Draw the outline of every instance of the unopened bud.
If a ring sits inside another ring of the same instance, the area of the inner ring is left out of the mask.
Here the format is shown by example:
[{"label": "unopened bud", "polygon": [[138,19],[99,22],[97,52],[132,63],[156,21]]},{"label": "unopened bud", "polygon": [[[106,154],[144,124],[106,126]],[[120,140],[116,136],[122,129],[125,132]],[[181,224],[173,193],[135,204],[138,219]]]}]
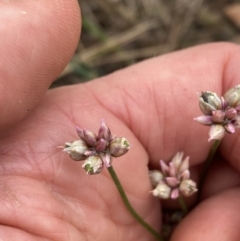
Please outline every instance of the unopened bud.
[{"label": "unopened bud", "polygon": [[179,189],[178,188],[174,188],[171,192],[171,196],[170,194],[171,199],[175,199],[179,197]]},{"label": "unopened bud", "polygon": [[63,151],[67,152],[72,159],[76,161],[86,160],[86,156],[84,154],[88,149],[88,147],[84,141],[82,140],[78,140],[71,143],[67,142],[65,144],[65,149],[64,147]]},{"label": "unopened bud", "polygon": [[107,152],[105,153],[101,153],[100,156],[103,162],[108,169],[112,164],[112,159],[113,159],[111,155],[109,155],[111,154]]},{"label": "unopened bud", "polygon": [[231,120],[237,117],[238,113],[237,115],[237,110],[234,109],[234,108],[230,108],[226,110],[225,113],[227,119],[230,120]]},{"label": "unopened bud", "polygon": [[225,118],[225,114],[224,112],[220,110],[215,110],[217,111],[212,111],[212,121],[215,123],[223,123]]},{"label": "unopened bud", "polygon": [[228,123],[224,126],[224,127],[227,132],[231,134],[233,134],[235,131],[235,125],[230,122]]},{"label": "unopened bud", "polygon": [[104,152],[106,150],[107,146],[108,143],[103,139],[100,139],[100,141],[99,139],[95,145],[95,148],[97,152]]},{"label": "unopened bud", "polygon": [[171,161],[175,168],[177,170],[180,166],[182,162],[183,154],[183,152],[177,152],[174,156]]},{"label": "unopened bud", "polygon": [[212,125],[213,124],[212,120],[212,116],[210,115],[203,115],[205,116],[201,116],[194,118],[194,120],[201,124],[206,125]]},{"label": "unopened bud", "polygon": [[110,154],[114,157],[119,157],[127,153],[130,148],[130,144],[126,138],[122,137],[123,138],[116,138],[111,141],[109,146]]},{"label": "unopened bud", "polygon": [[240,85],[238,85],[230,89],[225,93],[224,98],[228,104],[229,106],[234,107],[238,107],[236,106],[240,105]]},{"label": "unopened bud", "polygon": [[157,186],[152,192],[153,196],[159,197],[159,198],[163,199],[167,199],[169,198],[171,193],[171,189],[168,185],[163,182],[160,182]]},{"label": "unopened bud", "polygon": [[112,140],[112,137],[110,129],[108,127],[104,121],[105,120],[102,120],[100,128],[98,133],[98,137],[99,139],[103,139],[108,142]]},{"label": "unopened bud", "polygon": [[88,175],[91,175],[100,173],[103,169],[103,163],[100,157],[96,155],[94,156],[90,156],[85,160],[83,165],[82,166],[86,171]]},{"label": "unopened bud", "polygon": [[152,170],[154,171],[150,171],[149,174],[150,181],[152,185],[152,186],[156,187],[161,180],[163,180],[164,176],[163,175],[160,171],[156,170]]},{"label": "unopened bud", "polygon": [[189,170],[189,161],[190,157],[188,156],[186,157],[184,157],[186,158],[182,161],[180,166],[179,167],[178,171],[179,173],[183,173],[188,170]]},{"label": "unopened bud", "polygon": [[212,113],[212,111],[216,110],[221,109],[222,105],[221,99],[218,97],[216,93],[207,91],[208,92],[202,92],[201,96],[199,98],[199,106],[203,114],[207,115],[211,115]]},{"label": "unopened bud", "polygon": [[83,133],[85,142],[90,146],[92,147],[96,144],[97,140],[97,135],[93,132],[89,130],[85,129],[83,129]]},{"label": "unopened bud", "polygon": [[168,185],[169,186],[172,188],[174,188],[178,186],[179,182],[178,178],[174,177],[167,177],[166,176],[165,181]]},{"label": "unopened bud", "polygon": [[215,140],[221,140],[224,136],[226,132],[225,129],[222,125],[212,125],[209,132],[209,137],[208,141]]},{"label": "unopened bud", "polygon": [[183,196],[190,196],[194,193],[197,192],[196,184],[193,180],[189,179],[185,179],[187,180],[183,180],[180,185],[179,188],[180,191]]}]

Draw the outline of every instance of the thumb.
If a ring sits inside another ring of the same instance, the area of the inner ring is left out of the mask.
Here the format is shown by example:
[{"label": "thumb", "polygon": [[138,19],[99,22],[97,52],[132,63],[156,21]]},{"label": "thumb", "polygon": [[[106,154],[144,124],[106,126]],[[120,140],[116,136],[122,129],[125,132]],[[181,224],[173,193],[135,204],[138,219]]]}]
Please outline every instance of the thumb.
[{"label": "thumb", "polygon": [[5,129],[13,125],[23,119],[45,93],[51,83],[62,70],[70,59],[78,42],[79,32],[80,17],[78,4],[76,0],[29,1],[25,0],[19,1],[0,1],[0,36],[5,36],[0,39],[0,109],[1,113],[0,124],[0,131]]}]

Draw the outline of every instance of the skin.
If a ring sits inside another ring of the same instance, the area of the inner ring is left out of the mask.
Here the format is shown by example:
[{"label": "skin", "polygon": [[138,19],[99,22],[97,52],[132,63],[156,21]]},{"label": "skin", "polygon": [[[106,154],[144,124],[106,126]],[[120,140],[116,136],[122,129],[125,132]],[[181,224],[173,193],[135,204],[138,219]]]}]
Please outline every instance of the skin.
[{"label": "skin", "polygon": [[[75,129],[75,125],[97,131],[103,117],[114,134],[125,137],[132,143],[132,148],[127,155],[114,160],[113,165],[121,181],[132,204],[142,217],[158,231],[161,227],[161,202],[149,194],[151,187],[148,179],[147,164],[157,168],[159,159],[168,161],[178,151],[182,151],[191,157],[190,161],[192,166],[203,163],[211,146],[208,142],[208,128],[195,123],[192,118],[200,115],[196,93],[205,90],[213,91],[221,95],[229,88],[239,83],[239,74],[240,50],[238,46],[224,43],[205,45],[151,59],[88,83],[46,91],[51,83],[62,70],[69,60],[78,42],[80,25],[80,16],[77,2],[72,0],[32,1],[20,1],[0,1],[0,36],[5,36],[0,38],[0,107],[1,111],[0,126],[0,156],[0,234],[1,240],[36,241],[48,240],[65,241],[106,240],[151,241],[156,240],[149,234],[133,219],[125,208],[106,170],[96,176],[87,176],[81,166],[83,162],[74,162],[58,147],[69,141],[78,139]],[[171,241],[186,241],[239,240],[240,207],[239,203],[240,193],[239,183],[240,161],[238,152],[240,141],[238,130],[234,135],[226,135],[221,144],[220,151],[222,156],[218,157],[207,178],[202,195],[202,200],[179,225],[173,235]],[[174,206],[175,205],[164,201],[163,205]]]}]

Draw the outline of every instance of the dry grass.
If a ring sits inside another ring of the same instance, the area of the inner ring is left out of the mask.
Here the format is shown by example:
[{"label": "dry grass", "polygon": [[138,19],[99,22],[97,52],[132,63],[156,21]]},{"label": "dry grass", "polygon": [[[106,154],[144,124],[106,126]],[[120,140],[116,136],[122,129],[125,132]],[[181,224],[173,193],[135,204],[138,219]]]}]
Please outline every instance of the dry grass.
[{"label": "dry grass", "polygon": [[83,25],[83,29],[81,39],[77,50],[72,60],[54,85],[70,84],[84,81],[107,74],[118,69],[132,64],[147,58],[187,47],[209,42],[220,41],[227,41],[240,43],[239,32],[239,28],[231,21],[226,17],[225,10],[234,3],[240,3],[240,0],[178,0],[97,0],[93,1],[85,0],[79,0],[82,9]]}]

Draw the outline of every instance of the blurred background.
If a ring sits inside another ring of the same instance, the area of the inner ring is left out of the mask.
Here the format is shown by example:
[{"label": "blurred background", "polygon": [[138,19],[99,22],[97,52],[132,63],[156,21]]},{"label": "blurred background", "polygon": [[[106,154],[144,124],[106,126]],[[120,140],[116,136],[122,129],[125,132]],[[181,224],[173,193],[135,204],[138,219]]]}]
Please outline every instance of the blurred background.
[{"label": "blurred background", "polygon": [[110,73],[114,71],[151,57],[157,56],[165,53],[209,42],[224,41],[240,43],[240,0],[78,0],[81,6],[82,16],[82,31],[81,38],[74,56],[66,68],[52,86],[53,87],[87,81]]}]

